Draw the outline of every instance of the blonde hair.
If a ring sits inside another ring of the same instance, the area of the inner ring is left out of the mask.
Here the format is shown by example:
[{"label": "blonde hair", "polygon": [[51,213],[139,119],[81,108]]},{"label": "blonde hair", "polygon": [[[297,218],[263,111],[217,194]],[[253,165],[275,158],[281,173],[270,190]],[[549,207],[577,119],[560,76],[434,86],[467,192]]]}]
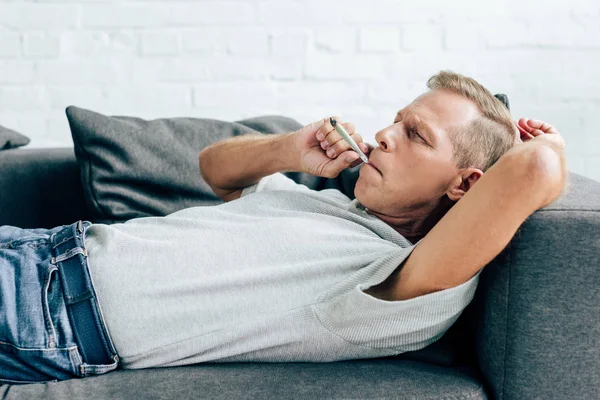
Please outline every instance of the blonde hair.
[{"label": "blonde hair", "polygon": [[453,157],[458,168],[466,168],[473,167],[485,171],[493,165],[501,156],[517,143],[517,129],[513,122],[509,109],[487,89],[473,79],[450,71],[442,71],[428,79],[427,86],[430,90],[448,90],[469,99],[477,105],[482,115],[461,126],[454,127],[451,132],[451,139],[454,145]]}]

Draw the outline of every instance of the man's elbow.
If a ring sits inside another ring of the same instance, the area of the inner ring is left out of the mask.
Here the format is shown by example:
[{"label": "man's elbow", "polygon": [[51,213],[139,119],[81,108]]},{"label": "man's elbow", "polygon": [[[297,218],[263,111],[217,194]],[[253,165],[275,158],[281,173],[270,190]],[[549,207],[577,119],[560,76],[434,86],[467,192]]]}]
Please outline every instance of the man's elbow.
[{"label": "man's elbow", "polygon": [[526,165],[529,176],[528,180],[532,185],[542,195],[540,208],[544,207],[554,201],[563,193],[567,186],[567,179],[568,173],[564,151],[561,147],[550,143],[541,143],[536,146],[531,148],[527,155]]}]

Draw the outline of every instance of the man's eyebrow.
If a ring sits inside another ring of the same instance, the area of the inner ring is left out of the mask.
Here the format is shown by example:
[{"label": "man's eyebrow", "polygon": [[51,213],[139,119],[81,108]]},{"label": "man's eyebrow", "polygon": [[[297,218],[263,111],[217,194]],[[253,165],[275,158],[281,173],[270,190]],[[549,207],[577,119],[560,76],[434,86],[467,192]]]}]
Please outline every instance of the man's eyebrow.
[{"label": "man's eyebrow", "polygon": [[[424,122],[421,118],[417,116],[416,120],[418,127],[418,129],[422,132],[428,137],[431,142],[432,146],[436,144],[437,144],[438,139],[438,135],[433,131],[429,125]],[[397,112],[396,117],[398,117],[402,118],[402,113],[405,109],[402,109]]]},{"label": "man's eyebrow", "polygon": [[420,131],[426,134],[432,143],[430,144],[434,145],[436,144],[438,140],[438,136],[431,128],[428,124],[424,122],[421,118],[417,118],[417,124]]}]

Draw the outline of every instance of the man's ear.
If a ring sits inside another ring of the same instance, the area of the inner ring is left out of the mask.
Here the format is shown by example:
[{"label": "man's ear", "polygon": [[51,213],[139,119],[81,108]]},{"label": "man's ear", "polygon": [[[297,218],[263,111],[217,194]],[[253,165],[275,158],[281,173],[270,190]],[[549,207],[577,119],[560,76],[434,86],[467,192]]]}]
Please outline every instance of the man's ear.
[{"label": "man's ear", "polygon": [[448,190],[447,195],[449,199],[455,202],[462,198],[467,191],[483,176],[483,172],[479,169],[475,168],[466,168],[456,177],[451,188]]}]

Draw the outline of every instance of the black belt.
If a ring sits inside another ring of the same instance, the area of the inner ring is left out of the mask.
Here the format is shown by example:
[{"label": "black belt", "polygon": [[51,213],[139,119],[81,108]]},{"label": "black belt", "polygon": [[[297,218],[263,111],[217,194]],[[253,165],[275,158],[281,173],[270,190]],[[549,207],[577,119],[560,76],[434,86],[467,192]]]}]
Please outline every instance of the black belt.
[{"label": "black belt", "polygon": [[86,262],[87,253],[83,243],[83,227],[82,220],[66,227],[52,236],[53,255],[52,264],[57,264],[63,290],[63,294],[74,335],[84,362],[88,364],[97,365],[113,364],[118,358],[108,336],[102,320]]}]

